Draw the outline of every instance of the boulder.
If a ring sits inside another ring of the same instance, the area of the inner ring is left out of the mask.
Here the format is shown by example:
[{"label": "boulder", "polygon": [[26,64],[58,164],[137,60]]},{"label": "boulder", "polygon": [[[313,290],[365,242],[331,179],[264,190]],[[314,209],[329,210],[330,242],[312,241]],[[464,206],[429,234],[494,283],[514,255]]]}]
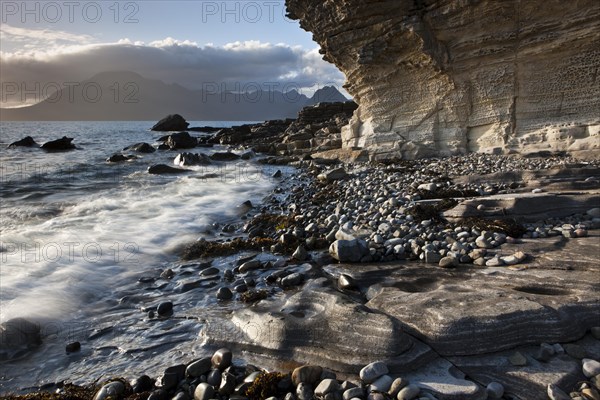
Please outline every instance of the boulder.
[{"label": "boulder", "polygon": [[141,153],[152,153],[156,151],[154,147],[147,143],[143,142],[139,143],[132,145],[124,148],[123,151],[135,151]]},{"label": "boulder", "polygon": [[16,358],[22,355],[28,351],[38,346],[42,343],[39,325],[23,318],[14,318],[0,324],[0,360]]},{"label": "boulder", "polygon": [[48,142],[44,143],[41,148],[47,151],[65,151],[72,150],[76,148],[76,146],[72,144],[73,138],[69,138],[65,136],[63,138]]},{"label": "boulder", "polygon": [[212,164],[210,158],[204,154],[190,153],[185,153],[185,152],[177,155],[174,160],[174,164],[180,166],[206,165]]},{"label": "boulder", "polygon": [[186,121],[181,115],[177,114],[169,115],[162,119],[152,127],[152,131],[182,131],[187,129],[189,125]]},{"label": "boulder", "polygon": [[355,239],[351,240],[337,240],[330,245],[329,252],[333,258],[341,262],[358,262],[365,256],[369,254],[369,249],[366,241],[359,239]]},{"label": "boulder", "polygon": [[197,146],[197,138],[190,136],[188,132],[179,132],[169,136],[166,141],[166,145],[168,145],[170,149],[174,150],[179,149],[186,149],[193,148]]},{"label": "boulder", "polygon": [[188,170],[184,169],[175,168],[164,164],[159,164],[151,166],[148,169],[148,173],[157,175],[164,174],[180,174],[188,172]]},{"label": "boulder", "polygon": [[229,152],[217,152],[211,155],[210,158],[214,161],[234,161],[240,159],[240,156],[234,153],[227,151]]}]

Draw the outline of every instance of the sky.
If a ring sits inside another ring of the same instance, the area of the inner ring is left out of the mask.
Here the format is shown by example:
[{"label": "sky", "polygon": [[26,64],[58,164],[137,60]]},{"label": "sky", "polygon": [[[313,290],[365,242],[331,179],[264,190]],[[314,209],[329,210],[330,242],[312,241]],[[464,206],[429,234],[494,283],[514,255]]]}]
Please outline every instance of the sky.
[{"label": "sky", "polygon": [[[168,83],[177,83],[192,90],[215,84],[228,90],[266,84],[265,89],[296,88],[308,95],[318,88],[333,84],[340,90],[345,79],[336,67],[324,61],[318,52],[319,46],[311,40],[311,34],[302,30],[297,21],[286,19],[284,0],[248,1],[244,0],[222,1],[191,0],[187,1],[12,1],[0,0],[0,79],[2,86],[0,105],[4,107],[20,106],[43,100],[45,88],[60,87],[92,78],[97,73],[109,71],[134,71],[149,79],[158,79]],[[29,94],[15,93],[14,88],[24,89]]]}]

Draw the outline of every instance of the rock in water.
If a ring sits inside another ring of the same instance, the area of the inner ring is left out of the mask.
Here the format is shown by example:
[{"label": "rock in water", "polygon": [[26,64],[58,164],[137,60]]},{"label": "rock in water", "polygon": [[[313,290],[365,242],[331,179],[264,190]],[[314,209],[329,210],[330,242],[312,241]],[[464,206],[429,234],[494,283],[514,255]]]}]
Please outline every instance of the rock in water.
[{"label": "rock in water", "polygon": [[213,398],[214,396],[214,388],[210,385],[207,383],[199,383],[194,392],[194,400],[208,400]]},{"label": "rock in water", "polygon": [[232,351],[227,348],[221,348],[215,352],[211,359],[212,365],[222,371],[229,367],[231,365],[233,356]]},{"label": "rock in water", "polygon": [[31,136],[28,136],[20,140],[16,141],[12,143],[8,146],[9,148],[14,147],[33,147],[38,145],[35,141]]},{"label": "rock in water", "polygon": [[63,138],[48,142],[44,143],[41,148],[47,151],[65,151],[72,150],[76,148],[76,146],[72,144],[73,138],[69,138],[65,136]]},{"label": "rock in water", "polygon": [[95,394],[93,400],[101,400],[116,399],[121,398],[121,396],[125,391],[125,386],[122,382],[118,381],[114,381],[106,384]]},{"label": "rock in water", "polygon": [[0,324],[0,338],[1,342],[0,351],[0,360],[10,359],[22,355],[25,351],[30,350],[38,346],[42,343],[40,332],[40,326],[30,321],[23,318],[17,318],[6,321]]},{"label": "rock in water", "polygon": [[168,137],[165,144],[169,146],[169,148],[173,150],[180,149],[187,149],[196,147],[198,143],[196,138],[190,136],[188,132],[180,132],[173,134]]},{"label": "rock in water", "polygon": [[209,157],[203,154],[181,153],[176,156],[174,160],[174,164],[180,166],[206,165],[212,164]]},{"label": "rock in water", "polygon": [[187,129],[189,125],[186,121],[181,115],[177,114],[173,114],[167,116],[159,121],[159,122],[152,127],[152,131],[183,131]]},{"label": "rock in water", "polygon": [[[600,63],[596,36],[600,14],[596,0],[548,3],[544,0],[489,2],[479,2],[476,8],[471,2],[423,1],[378,1],[376,13],[373,2],[360,0],[327,1],[315,0],[286,0],[288,17],[300,20],[302,28],[311,32],[315,41],[319,43],[325,59],[335,64],[350,79],[346,90],[361,103],[349,124],[342,128],[342,146],[347,149],[358,148],[370,152],[372,157],[411,159],[469,152],[536,152],[546,149],[597,154],[599,147],[596,123],[600,107],[599,82],[595,81],[592,86],[582,84],[585,72],[569,74],[563,71],[577,70],[585,59],[587,71],[599,69]],[[570,90],[569,99],[563,100],[555,94],[561,90]],[[519,66],[514,66],[515,48],[519,49]],[[498,15],[498,20],[486,24],[489,15]],[[569,111],[553,115],[558,106]],[[563,20],[572,22],[569,28],[562,26]],[[541,53],[552,54],[552,58],[538,57]],[[550,35],[547,26],[557,26]]]},{"label": "rock in water", "polygon": [[175,168],[164,164],[158,164],[152,166],[148,168],[148,173],[151,174],[157,175],[168,174],[180,174],[188,172],[188,170],[184,169]]},{"label": "rock in water", "polygon": [[214,161],[233,161],[237,160],[241,157],[240,156],[234,153],[227,151],[229,152],[217,152],[211,155],[210,158]]},{"label": "rock in water", "polygon": [[124,148],[123,151],[135,151],[141,153],[153,153],[157,150],[154,147],[147,143],[143,142],[139,143],[132,145]]}]

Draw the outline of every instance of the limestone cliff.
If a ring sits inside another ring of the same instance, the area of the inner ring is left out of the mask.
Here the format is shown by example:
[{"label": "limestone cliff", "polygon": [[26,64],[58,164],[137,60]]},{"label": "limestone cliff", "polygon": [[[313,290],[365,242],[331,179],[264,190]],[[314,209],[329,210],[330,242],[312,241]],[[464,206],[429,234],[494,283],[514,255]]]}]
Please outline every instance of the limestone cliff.
[{"label": "limestone cliff", "polygon": [[333,63],[347,76],[346,88],[360,106],[342,133],[344,147],[366,148],[377,157],[393,155],[409,158],[470,152],[525,153],[544,151],[567,151],[581,155],[598,153],[600,146],[600,2],[592,0],[286,0],[289,16],[300,21],[302,28],[313,33],[314,40],[320,44],[325,60]]}]

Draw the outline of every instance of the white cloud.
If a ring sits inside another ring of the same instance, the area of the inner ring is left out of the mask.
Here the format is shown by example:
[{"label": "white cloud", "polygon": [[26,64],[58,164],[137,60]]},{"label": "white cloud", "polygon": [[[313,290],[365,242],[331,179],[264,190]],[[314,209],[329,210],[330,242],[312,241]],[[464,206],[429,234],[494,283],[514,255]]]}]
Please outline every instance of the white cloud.
[{"label": "white cloud", "polygon": [[147,78],[161,80],[167,83],[176,83],[191,89],[201,89],[206,83],[216,83],[231,88],[236,84],[275,82],[299,88],[310,88],[314,90],[327,84],[333,84],[341,89],[344,77],[334,66],[322,60],[318,49],[306,50],[301,47],[252,41],[230,43],[223,46],[206,45],[202,46],[188,40],[179,40],[169,37],[146,44],[126,38],[114,43],[90,43],[91,38],[62,32],[53,32],[46,37],[64,41],[45,48],[38,47],[35,41],[41,36],[41,32],[10,27],[1,34],[33,40],[32,47],[23,46],[12,52],[0,52],[1,82],[39,82],[43,85],[49,82],[77,82],[86,80],[101,72],[121,70],[136,72]]},{"label": "white cloud", "polygon": [[4,23],[0,28],[1,39],[4,41],[8,40],[19,41],[50,42],[51,43],[62,42],[87,43],[94,41],[92,37],[88,35],[82,35],[74,34],[62,31],[46,29],[29,29],[12,26]]}]

